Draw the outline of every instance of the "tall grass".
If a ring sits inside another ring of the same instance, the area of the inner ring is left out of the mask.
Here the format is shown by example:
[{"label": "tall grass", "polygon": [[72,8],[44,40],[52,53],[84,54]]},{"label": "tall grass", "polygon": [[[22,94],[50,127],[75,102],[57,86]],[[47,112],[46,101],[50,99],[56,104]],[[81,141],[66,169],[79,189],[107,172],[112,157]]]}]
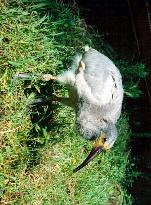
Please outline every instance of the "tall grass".
[{"label": "tall grass", "polygon": [[[128,152],[125,148],[130,134],[126,116],[123,114],[118,123],[118,128],[119,136],[114,148],[110,151],[101,155],[85,168],[74,175],[72,171],[86,156],[91,149],[91,145],[79,137],[74,128],[74,112],[69,108],[54,104],[51,101],[49,105],[38,106],[40,105],[30,106],[31,99],[41,96],[46,98],[52,96],[55,91],[61,95],[66,95],[66,89],[57,84],[51,83],[44,83],[36,80],[26,81],[22,81],[15,78],[15,74],[18,72],[37,74],[44,73],[50,73],[55,75],[62,72],[65,68],[69,68],[73,54],[81,50],[82,46],[88,44],[93,45],[94,36],[87,32],[85,23],[80,19],[78,15],[74,15],[71,8],[55,1],[49,2],[49,12],[40,11],[41,16],[36,10],[42,8],[39,4],[25,5],[20,3],[18,6],[5,5],[1,3],[0,16],[0,51],[1,55],[0,60],[0,100],[1,104],[0,109],[0,183],[0,196],[1,204],[8,204],[57,205],[92,205],[131,204],[131,198],[126,192],[124,187],[127,182],[126,173],[126,169],[129,165],[128,156]],[[100,45],[103,45],[103,40],[99,38]]]}]

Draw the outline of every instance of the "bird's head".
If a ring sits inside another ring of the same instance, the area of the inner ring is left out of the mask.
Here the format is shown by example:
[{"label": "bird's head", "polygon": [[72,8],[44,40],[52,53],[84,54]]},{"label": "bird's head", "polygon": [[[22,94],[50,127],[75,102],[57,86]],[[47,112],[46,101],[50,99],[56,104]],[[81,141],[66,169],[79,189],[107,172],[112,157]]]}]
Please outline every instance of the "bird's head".
[{"label": "bird's head", "polygon": [[93,141],[94,141],[93,146],[91,151],[87,157],[78,167],[73,170],[74,173],[78,171],[88,164],[91,161],[103,151],[106,150],[110,149],[113,145],[117,137],[117,130],[115,124],[106,121],[105,123],[103,131],[101,130],[98,135],[95,129],[90,131],[90,129],[87,130],[89,130],[89,134],[87,138],[88,140]]}]

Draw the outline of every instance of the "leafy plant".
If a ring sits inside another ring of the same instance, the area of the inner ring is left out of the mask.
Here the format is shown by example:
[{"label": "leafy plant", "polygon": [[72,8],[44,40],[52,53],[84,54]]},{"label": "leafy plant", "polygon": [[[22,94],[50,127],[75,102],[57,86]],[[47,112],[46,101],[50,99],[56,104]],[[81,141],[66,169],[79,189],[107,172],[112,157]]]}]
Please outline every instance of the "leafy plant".
[{"label": "leafy plant", "polygon": [[122,60],[118,60],[117,63],[117,65],[120,69],[123,77],[123,81],[125,93],[126,96],[134,98],[141,97],[139,96],[143,93],[142,92],[139,85],[140,85],[140,82],[147,76],[149,72],[145,66],[144,64],[140,63],[130,63],[127,59],[127,61]]}]

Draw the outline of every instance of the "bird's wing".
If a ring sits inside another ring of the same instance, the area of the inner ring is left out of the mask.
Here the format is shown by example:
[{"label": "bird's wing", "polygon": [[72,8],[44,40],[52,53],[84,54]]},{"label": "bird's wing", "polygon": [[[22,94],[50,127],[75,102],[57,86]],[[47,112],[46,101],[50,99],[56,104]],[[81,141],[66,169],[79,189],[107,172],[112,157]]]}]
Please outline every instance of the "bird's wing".
[{"label": "bird's wing", "polygon": [[115,96],[117,91],[117,87],[116,78],[112,74],[108,72],[107,74],[105,73],[103,74],[101,73],[96,76],[91,75],[87,75],[85,76],[87,83],[91,89],[91,92],[93,95],[101,105],[104,105],[109,103],[114,100],[114,96]]}]

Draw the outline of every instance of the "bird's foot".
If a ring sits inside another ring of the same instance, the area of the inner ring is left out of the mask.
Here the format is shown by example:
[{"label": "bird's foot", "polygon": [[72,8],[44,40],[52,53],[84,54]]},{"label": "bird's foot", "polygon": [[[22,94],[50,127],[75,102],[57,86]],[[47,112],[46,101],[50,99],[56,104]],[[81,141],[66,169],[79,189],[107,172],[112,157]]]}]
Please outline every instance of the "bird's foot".
[{"label": "bird's foot", "polygon": [[56,77],[51,75],[52,74],[46,74],[42,75],[41,79],[44,81],[56,80]]}]

